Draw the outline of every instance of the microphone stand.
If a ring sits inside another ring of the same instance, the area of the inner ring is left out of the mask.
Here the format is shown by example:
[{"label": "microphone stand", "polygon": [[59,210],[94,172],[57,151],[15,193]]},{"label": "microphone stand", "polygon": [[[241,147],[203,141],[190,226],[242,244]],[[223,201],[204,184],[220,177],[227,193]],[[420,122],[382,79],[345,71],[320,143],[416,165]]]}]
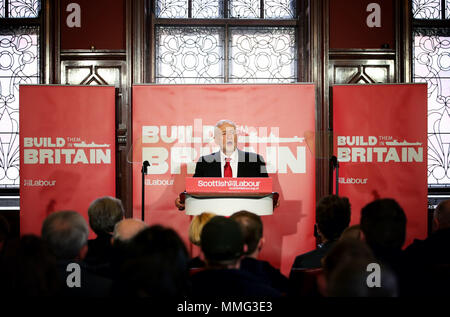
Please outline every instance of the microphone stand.
[{"label": "microphone stand", "polygon": [[145,215],[145,176],[147,173],[147,169],[150,165],[150,164],[146,159],[143,163],[141,171],[142,175],[142,205],[141,216],[141,220],[144,221]]},{"label": "microphone stand", "polygon": [[336,186],[336,196],[340,195],[339,194],[339,163],[336,156],[333,155],[330,160],[331,161],[332,169],[336,169],[336,180],[335,178]]}]

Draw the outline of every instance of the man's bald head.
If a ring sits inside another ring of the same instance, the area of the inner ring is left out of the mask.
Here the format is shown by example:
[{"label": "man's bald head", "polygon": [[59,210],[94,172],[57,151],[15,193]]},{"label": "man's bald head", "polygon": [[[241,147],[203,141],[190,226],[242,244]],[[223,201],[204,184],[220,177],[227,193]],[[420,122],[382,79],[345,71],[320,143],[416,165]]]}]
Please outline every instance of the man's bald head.
[{"label": "man's bald head", "polygon": [[446,200],[439,203],[434,212],[434,221],[435,231],[443,229],[450,228],[450,200]]},{"label": "man's bald head", "polygon": [[129,241],[142,230],[146,228],[147,224],[140,220],[136,219],[125,219],[116,224],[113,235],[114,241],[128,242]]}]

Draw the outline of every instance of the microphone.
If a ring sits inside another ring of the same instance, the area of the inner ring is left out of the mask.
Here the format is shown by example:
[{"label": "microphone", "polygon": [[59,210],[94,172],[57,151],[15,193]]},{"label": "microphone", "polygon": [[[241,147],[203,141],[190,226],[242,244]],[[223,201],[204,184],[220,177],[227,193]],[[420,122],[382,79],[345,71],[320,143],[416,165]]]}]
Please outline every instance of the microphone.
[{"label": "microphone", "polygon": [[150,165],[150,164],[146,159],[143,163],[142,171],[145,176],[147,173],[147,169]]},{"label": "microphone", "polygon": [[334,168],[338,167],[338,162],[337,157],[333,155],[330,159],[333,169]]}]

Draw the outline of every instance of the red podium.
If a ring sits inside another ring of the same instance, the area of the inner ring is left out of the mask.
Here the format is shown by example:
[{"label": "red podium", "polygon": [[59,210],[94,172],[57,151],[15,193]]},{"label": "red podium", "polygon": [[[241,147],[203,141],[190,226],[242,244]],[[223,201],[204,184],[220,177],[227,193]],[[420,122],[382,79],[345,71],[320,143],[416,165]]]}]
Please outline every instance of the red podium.
[{"label": "red podium", "polygon": [[271,215],[279,197],[278,193],[272,191],[272,178],[200,178],[186,177],[186,192],[181,194],[181,200],[185,202],[186,215],[197,215],[207,211],[218,215],[229,216],[238,211],[242,210],[246,210],[261,216],[266,215]]}]

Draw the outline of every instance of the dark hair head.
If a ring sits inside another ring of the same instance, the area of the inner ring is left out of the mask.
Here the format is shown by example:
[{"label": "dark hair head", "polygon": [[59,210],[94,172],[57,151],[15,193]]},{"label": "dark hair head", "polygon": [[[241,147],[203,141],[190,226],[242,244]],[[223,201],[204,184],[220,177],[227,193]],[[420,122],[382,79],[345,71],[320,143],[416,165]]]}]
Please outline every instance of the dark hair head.
[{"label": "dark hair head", "polygon": [[[398,297],[398,290],[397,279],[393,272],[387,267],[381,264],[374,262],[368,262],[363,259],[358,259],[351,262],[340,263],[333,273],[330,277],[328,282],[327,289],[328,296],[335,297]],[[379,269],[379,287],[373,286],[369,288],[368,279],[371,280],[370,274],[375,274],[376,269]],[[368,265],[377,266],[374,268]]]},{"label": "dark hair head", "polygon": [[444,200],[439,203],[435,210],[434,214],[434,218],[438,221],[439,225],[439,229],[441,229],[450,228],[450,200]]},{"label": "dark hair head", "polygon": [[42,228],[42,238],[48,245],[51,251],[58,259],[65,260],[71,260],[77,257],[81,249],[87,243],[89,232],[88,226],[82,215],[75,211],[61,211],[50,214],[44,221]]},{"label": "dark hair head", "polygon": [[351,207],[348,198],[331,195],[325,197],[320,200],[316,208],[316,222],[320,231],[325,238],[332,241],[338,239],[342,233],[349,225],[351,216]]},{"label": "dark hair head", "polygon": [[89,224],[93,231],[97,234],[112,233],[116,224],[123,219],[124,215],[124,210],[122,202],[118,199],[113,197],[106,196],[97,199],[92,202],[88,208]]},{"label": "dark hair head", "polygon": [[247,245],[248,249],[246,255],[252,254],[256,249],[263,235],[263,224],[260,216],[250,212],[246,211],[240,211],[233,214],[230,218],[236,221],[240,225],[243,235],[244,239],[244,243]]},{"label": "dark hair head", "polygon": [[328,252],[325,256],[322,261],[323,270],[326,278],[328,279],[335,269],[342,263],[350,263],[354,261],[361,260],[368,262],[375,261],[375,258],[370,248],[363,241],[354,239],[345,239],[337,242],[333,246]]},{"label": "dark hair head", "polygon": [[10,232],[10,226],[7,220],[4,216],[0,215],[0,242],[6,241],[9,236]]},{"label": "dark hair head", "polygon": [[244,243],[243,235],[240,227],[238,223],[232,219],[221,216],[216,216],[209,221],[204,227],[201,234],[201,248],[208,262],[218,264],[238,260],[243,255]]},{"label": "dark hair head", "polygon": [[143,297],[147,297],[182,296],[187,294],[189,286],[188,279],[188,253],[182,240],[174,230],[157,225],[154,225],[139,232],[130,242],[129,260],[125,261],[120,272],[119,282],[122,288],[119,293],[124,296]]},{"label": "dark hair head", "polygon": [[361,211],[361,216],[360,225],[366,241],[375,253],[389,251],[400,250],[405,241],[406,231],[406,216],[400,205],[393,199],[379,199],[367,204]]},{"label": "dark hair head", "polygon": [[32,235],[25,235],[18,239],[13,240],[5,246],[0,272],[0,291],[1,295],[12,296],[56,296],[59,288],[59,281],[55,258],[48,249],[44,241],[39,237]]}]

